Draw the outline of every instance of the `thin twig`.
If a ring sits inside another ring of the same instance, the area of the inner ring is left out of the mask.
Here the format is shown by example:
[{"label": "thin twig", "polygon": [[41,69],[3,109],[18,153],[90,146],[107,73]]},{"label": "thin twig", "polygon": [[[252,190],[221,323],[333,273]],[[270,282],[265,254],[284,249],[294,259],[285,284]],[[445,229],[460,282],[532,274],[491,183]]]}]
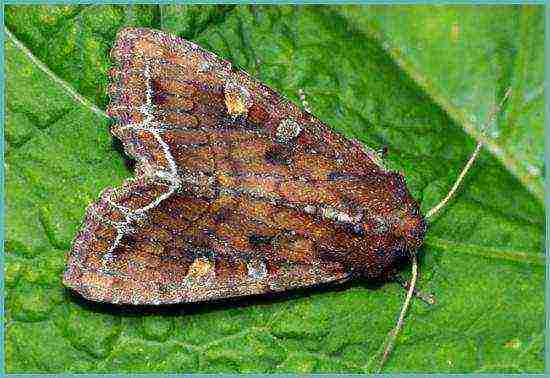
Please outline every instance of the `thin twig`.
[{"label": "thin twig", "polygon": [[53,81],[62,87],[65,92],[76,101],[88,108],[96,114],[102,117],[109,118],[109,117],[106,113],[80,94],[74,89],[67,82],[60,78],[43,63],[39,59],[34,56],[32,52],[9,31],[7,27],[4,28],[6,36],[15,44],[15,46],[19,49],[41,70]]}]

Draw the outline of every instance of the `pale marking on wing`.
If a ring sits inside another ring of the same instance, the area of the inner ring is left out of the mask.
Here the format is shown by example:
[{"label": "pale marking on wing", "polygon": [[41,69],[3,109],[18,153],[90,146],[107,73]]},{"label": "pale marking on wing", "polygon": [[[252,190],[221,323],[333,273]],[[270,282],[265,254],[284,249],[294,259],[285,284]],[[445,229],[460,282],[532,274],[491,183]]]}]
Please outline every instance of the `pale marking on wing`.
[{"label": "pale marking on wing", "polygon": [[247,262],[247,271],[248,277],[254,280],[260,280],[266,277],[267,275],[267,268],[264,262],[259,260],[252,260]]},{"label": "pale marking on wing", "polygon": [[[140,124],[132,124],[124,126],[123,128],[134,128],[150,132],[161,147],[164,153],[164,156],[169,166],[169,172],[159,169],[153,170],[145,177],[151,180],[160,179],[164,180],[170,183],[166,192],[158,196],[154,201],[143,207],[135,210],[119,205],[115,207],[125,213],[125,221],[115,226],[117,233],[115,240],[104,256],[104,260],[107,264],[112,253],[119,245],[123,237],[131,229],[128,225],[136,219],[134,215],[140,215],[156,207],[163,201],[168,198],[180,187],[182,183],[178,176],[177,167],[175,160],[172,156],[168,146],[153,126],[151,125],[156,124],[152,110],[153,105],[152,100],[152,83],[149,63],[145,62],[143,73],[145,77],[146,89],[146,103],[138,109],[146,116]],[[146,166],[148,166],[145,159],[140,155],[135,156]],[[114,191],[107,197],[107,202],[114,203],[111,196]]]},{"label": "pale marking on wing", "polygon": [[[173,301],[168,301],[164,303],[179,303],[183,298],[190,302],[194,302],[223,297],[219,294],[226,290],[233,291],[227,296],[235,297],[248,294],[255,294],[264,292],[263,288],[258,285],[258,280],[247,276],[241,284],[237,288],[232,285],[223,284],[212,280],[208,280],[212,277],[209,273],[203,280],[197,280],[185,279],[177,283],[173,282],[167,284],[166,286],[172,292],[182,292],[187,293],[195,288],[200,289],[199,296],[192,298],[180,295],[173,298]],[[289,288],[287,279],[293,277],[289,274],[279,278],[281,282],[274,281],[269,283],[270,290],[277,291],[284,291],[292,288],[312,286],[325,283],[349,279],[350,275],[349,273],[325,276],[323,270],[318,266],[311,266],[306,276],[315,277],[315,280],[299,281],[293,281]],[[82,284],[83,289],[93,289],[100,290],[105,287],[90,283]],[[127,301],[116,295],[116,291],[114,292],[117,302],[129,303]],[[249,292],[245,289],[250,288]]]},{"label": "pale marking on wing", "polygon": [[[110,195],[106,201],[125,214],[125,220],[114,225],[117,231],[117,235],[110,249],[105,255],[107,259],[119,245],[124,235],[132,231],[130,223],[136,220],[136,215],[144,213],[156,207],[163,201],[168,198],[185,183],[196,184],[200,183],[195,175],[191,174],[184,176],[178,175],[178,168],[167,144],[160,135],[168,130],[165,125],[155,120],[152,113],[153,105],[152,83],[149,62],[144,65],[144,73],[146,85],[146,103],[138,108],[141,113],[145,115],[144,120],[139,123],[133,123],[121,126],[122,130],[126,129],[141,130],[151,133],[164,152],[164,156],[169,166],[169,172],[164,170],[149,166],[144,158],[139,155],[135,156],[147,167],[152,170],[143,176],[151,180],[156,178],[164,180],[169,183],[168,190],[146,206],[139,209],[133,210],[115,203]],[[360,220],[361,216],[353,216],[328,206],[321,206],[305,205],[301,210],[328,220],[354,225]],[[284,202],[280,196],[268,197],[262,191],[251,189],[233,189],[220,186],[220,192],[232,195],[244,194],[274,203]],[[277,130],[279,139],[294,139],[302,130],[301,126],[291,120],[284,120],[280,126],[280,130]],[[282,204],[295,209],[300,209],[300,206],[288,203]]]},{"label": "pale marking on wing", "polygon": [[226,81],[224,88],[224,94],[225,104],[228,112],[231,116],[235,116],[247,114],[248,110],[252,105],[252,101],[250,92],[243,86],[235,82],[231,81]]},{"label": "pale marking on wing", "polygon": [[290,118],[285,118],[287,119],[282,120],[278,126],[276,132],[276,140],[280,143],[288,143],[297,138],[304,128],[298,123],[294,120]]}]

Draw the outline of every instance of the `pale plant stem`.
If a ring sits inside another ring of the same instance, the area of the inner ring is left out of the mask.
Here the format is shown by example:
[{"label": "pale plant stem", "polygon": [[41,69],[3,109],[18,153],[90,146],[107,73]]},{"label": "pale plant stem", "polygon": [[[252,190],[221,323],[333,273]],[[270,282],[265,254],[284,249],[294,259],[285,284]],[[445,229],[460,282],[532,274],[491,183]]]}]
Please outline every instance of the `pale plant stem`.
[{"label": "pale plant stem", "polygon": [[80,94],[68,83],[59,77],[37,58],[33,54],[28,48],[11,33],[7,27],[4,27],[5,33],[9,40],[30,59],[32,63],[46,74],[49,78],[60,86],[68,95],[81,104],[91,110],[95,114],[105,118],[110,118],[106,113]]}]

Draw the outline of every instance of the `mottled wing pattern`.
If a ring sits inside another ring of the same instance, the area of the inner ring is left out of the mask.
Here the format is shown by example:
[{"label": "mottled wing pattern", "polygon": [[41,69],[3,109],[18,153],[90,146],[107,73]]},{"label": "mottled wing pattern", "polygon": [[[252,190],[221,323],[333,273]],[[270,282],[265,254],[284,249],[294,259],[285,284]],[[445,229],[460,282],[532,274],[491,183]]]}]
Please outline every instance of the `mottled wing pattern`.
[{"label": "mottled wing pattern", "polygon": [[[117,66],[111,72],[109,115],[116,120],[111,132],[123,142],[126,152],[137,161],[135,177],[120,188],[104,190],[99,201],[88,208],[83,228],[75,240],[64,279],[64,283],[90,299],[114,303],[155,304],[199,301],[285,290],[349,278],[353,272],[347,251],[354,250],[373,254],[366,264],[373,276],[382,275],[385,265],[381,247],[396,246],[394,240],[389,241],[384,216],[390,216],[404,199],[409,200],[401,176],[386,171],[377,163],[374,155],[330,130],[327,126],[242,71],[233,70],[230,63],[188,41],[158,31],[130,28],[120,31],[111,55]],[[365,231],[370,241],[365,245]]]}]

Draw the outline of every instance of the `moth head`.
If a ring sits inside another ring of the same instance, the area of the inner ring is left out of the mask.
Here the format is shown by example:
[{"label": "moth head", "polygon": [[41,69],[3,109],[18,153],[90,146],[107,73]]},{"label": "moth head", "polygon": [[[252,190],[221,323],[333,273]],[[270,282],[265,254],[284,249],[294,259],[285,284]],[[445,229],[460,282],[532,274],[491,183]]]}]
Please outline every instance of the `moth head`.
[{"label": "moth head", "polygon": [[406,241],[407,246],[412,249],[416,249],[422,246],[424,237],[427,230],[427,224],[420,211],[418,204],[414,202],[405,203],[400,209],[394,211],[394,216],[392,217],[391,232],[397,237],[403,237]]},{"label": "moth head", "polygon": [[362,241],[358,244],[362,247],[348,252],[350,260],[360,276],[373,279],[390,276],[397,266],[408,263],[411,257],[422,245],[427,228],[427,224],[420,210],[419,205],[409,193],[402,175],[394,172],[385,172],[376,179],[365,183],[365,190],[361,193],[369,193],[360,197],[364,211],[360,221],[353,224],[352,233]]}]

